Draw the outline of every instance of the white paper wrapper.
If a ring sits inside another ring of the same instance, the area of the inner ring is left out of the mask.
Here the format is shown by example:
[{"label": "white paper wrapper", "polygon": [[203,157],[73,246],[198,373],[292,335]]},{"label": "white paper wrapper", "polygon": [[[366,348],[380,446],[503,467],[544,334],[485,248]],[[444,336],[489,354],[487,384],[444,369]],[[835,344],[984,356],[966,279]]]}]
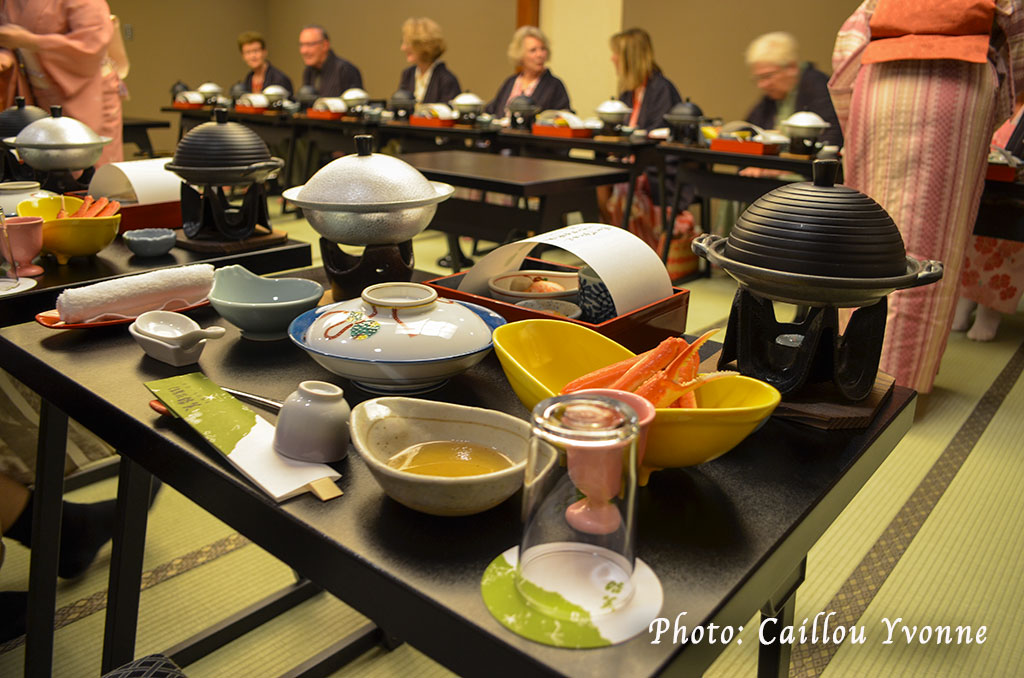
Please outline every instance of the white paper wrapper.
[{"label": "white paper wrapper", "polygon": [[659,256],[648,245],[625,229],[600,223],[584,223],[558,229],[498,247],[475,264],[464,277],[459,286],[459,290],[482,296],[489,296],[488,281],[493,276],[519,269],[523,260],[536,244],[540,243],[561,248],[580,258],[592,268],[606,285],[615,304],[617,314],[622,315],[669,296],[673,293],[670,276]]},{"label": "white paper wrapper", "polygon": [[164,157],[106,164],[97,169],[89,185],[89,194],[95,197],[106,197],[123,202],[142,204],[152,204],[178,201],[180,197],[180,188],[182,181],[178,176],[166,170],[165,166],[171,159]]}]

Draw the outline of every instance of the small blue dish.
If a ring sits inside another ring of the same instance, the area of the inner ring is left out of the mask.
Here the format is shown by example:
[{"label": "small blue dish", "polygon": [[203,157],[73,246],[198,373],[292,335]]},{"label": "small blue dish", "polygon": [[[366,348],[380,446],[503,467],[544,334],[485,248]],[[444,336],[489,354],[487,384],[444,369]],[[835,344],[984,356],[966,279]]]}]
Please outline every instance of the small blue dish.
[{"label": "small blue dish", "polygon": [[127,246],[132,253],[141,257],[155,257],[167,254],[174,246],[176,242],[176,235],[174,230],[165,228],[147,228],[142,229],[126,231],[122,236]]}]

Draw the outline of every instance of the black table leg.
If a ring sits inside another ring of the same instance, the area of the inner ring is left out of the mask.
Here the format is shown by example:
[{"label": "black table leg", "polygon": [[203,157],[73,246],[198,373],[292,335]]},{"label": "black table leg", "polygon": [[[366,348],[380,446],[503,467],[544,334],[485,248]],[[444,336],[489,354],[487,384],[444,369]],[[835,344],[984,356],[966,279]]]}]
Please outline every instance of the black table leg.
[{"label": "black table leg", "polygon": [[50,676],[52,665],[54,623],[63,493],[63,480],[68,422],[67,415],[43,398],[41,402],[33,506],[32,543],[29,581],[25,667],[25,676]]},{"label": "black table leg", "polygon": [[764,626],[764,638],[769,642],[762,642],[759,646],[757,678],[786,678],[789,674],[789,669],[792,645],[780,642],[780,636],[783,629],[794,624],[796,591],[804,579],[806,568],[806,556],[800,564],[781,586],[778,591],[761,609],[762,623],[770,619],[775,622]]},{"label": "black table leg", "polygon": [[152,477],[150,473],[123,455],[120,464],[116,522],[113,540],[108,585],[108,595],[101,672],[106,673],[134,659],[141,579]]}]

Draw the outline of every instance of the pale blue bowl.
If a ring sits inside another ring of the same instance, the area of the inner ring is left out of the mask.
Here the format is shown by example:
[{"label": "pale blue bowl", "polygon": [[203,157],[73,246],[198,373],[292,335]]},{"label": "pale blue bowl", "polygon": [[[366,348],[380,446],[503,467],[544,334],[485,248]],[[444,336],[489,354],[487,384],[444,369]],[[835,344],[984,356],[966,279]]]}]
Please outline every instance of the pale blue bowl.
[{"label": "pale blue bowl", "polygon": [[218,268],[214,275],[214,283],[209,295],[210,303],[220,315],[240,329],[244,338],[263,341],[285,339],[290,321],[316,306],[323,295],[323,287],[317,282],[299,278],[266,278],[256,275],[239,265]]},{"label": "pale blue bowl", "polygon": [[174,230],[166,228],[148,228],[126,231],[122,236],[131,253],[141,257],[153,257],[165,255],[173,248],[176,242],[176,235]]}]

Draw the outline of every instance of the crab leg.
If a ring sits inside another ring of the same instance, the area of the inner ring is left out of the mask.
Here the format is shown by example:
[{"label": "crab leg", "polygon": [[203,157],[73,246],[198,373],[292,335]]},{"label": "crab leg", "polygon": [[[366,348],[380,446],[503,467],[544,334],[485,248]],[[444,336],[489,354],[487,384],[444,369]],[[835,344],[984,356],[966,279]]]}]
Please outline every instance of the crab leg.
[{"label": "crab leg", "polygon": [[638,388],[635,393],[645,398],[658,408],[666,408],[685,396],[692,395],[695,390],[706,383],[720,378],[737,374],[732,371],[720,371],[698,375],[686,383],[675,382],[665,377],[663,373],[656,374]]},{"label": "crab leg", "polygon": [[[686,383],[697,377],[700,365],[699,348],[719,330],[717,328],[708,331],[696,340],[684,350],[682,354],[673,361],[666,370],[666,376],[671,380],[678,383]],[[696,398],[691,390],[677,400],[672,407],[691,408],[696,407]]]},{"label": "crab leg", "polygon": [[561,390],[560,394],[568,394],[582,389],[599,388],[608,388],[635,363],[643,357],[643,353],[604,367],[581,376],[567,383]]},{"label": "crab leg", "polygon": [[642,355],[641,359],[632,366],[617,380],[609,388],[630,391],[634,391],[654,374],[669,365],[683,349],[680,344],[685,344],[685,340],[673,336],[661,342],[658,346]]}]

